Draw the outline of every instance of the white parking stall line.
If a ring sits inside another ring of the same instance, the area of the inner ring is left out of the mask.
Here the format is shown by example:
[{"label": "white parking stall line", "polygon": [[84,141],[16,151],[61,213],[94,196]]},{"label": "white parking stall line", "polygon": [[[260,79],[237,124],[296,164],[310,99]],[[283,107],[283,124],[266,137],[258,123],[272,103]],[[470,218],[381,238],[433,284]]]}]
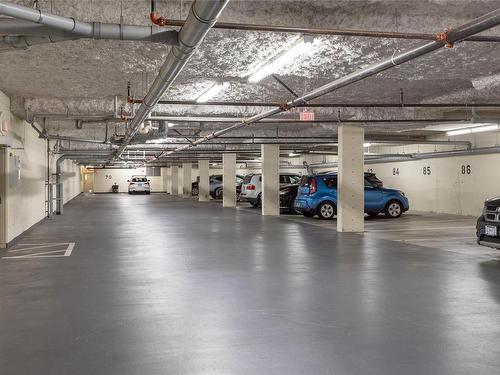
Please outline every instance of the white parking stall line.
[{"label": "white parking stall line", "polygon": [[[18,244],[14,246],[22,248],[15,248],[11,250],[8,250],[7,254],[0,259],[19,259],[42,258],[46,258],[67,257],[71,256],[75,246],[75,243],[71,242],[72,243],[47,243],[37,244],[37,246],[33,246],[33,244]],[[29,254],[16,255],[23,251],[29,251]],[[48,251],[39,251],[43,249]]]},{"label": "white parking stall line", "polygon": [[75,243],[69,243],[68,248],[67,247],[65,254],[63,255],[67,257],[71,256],[73,250],[75,245]]},{"label": "white parking stall line", "polygon": [[425,231],[437,231],[459,229],[474,229],[477,227],[473,226],[451,226],[449,227],[433,227],[409,228],[395,229],[373,230],[366,230],[366,232],[375,233],[401,232]]},{"label": "white parking stall line", "polygon": [[[58,244],[47,244],[36,246],[32,246],[20,248],[9,250],[9,253],[16,252],[31,250],[34,250],[43,248],[54,247],[58,246],[67,245],[66,243],[60,243]],[[62,251],[65,249],[61,250]]]}]

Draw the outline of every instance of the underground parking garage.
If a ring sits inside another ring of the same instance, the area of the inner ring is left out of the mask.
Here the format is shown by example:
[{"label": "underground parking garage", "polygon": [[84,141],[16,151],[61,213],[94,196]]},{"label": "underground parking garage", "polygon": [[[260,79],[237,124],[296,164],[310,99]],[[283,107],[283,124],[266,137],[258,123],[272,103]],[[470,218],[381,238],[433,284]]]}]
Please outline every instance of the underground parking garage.
[{"label": "underground parking garage", "polygon": [[0,3],[0,374],[495,374],[500,372],[500,204],[500,100],[499,42],[500,1],[421,1],[221,0],[107,1],[17,0]]}]

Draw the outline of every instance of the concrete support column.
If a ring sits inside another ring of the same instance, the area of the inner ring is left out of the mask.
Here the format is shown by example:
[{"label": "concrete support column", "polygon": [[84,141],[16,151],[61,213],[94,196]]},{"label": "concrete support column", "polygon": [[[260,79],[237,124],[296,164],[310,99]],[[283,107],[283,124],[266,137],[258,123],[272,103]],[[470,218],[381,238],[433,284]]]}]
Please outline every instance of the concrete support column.
[{"label": "concrete support column", "polygon": [[191,192],[192,188],[192,163],[183,163],[182,170],[183,170],[182,187],[182,194],[183,198],[188,198],[192,196]]},{"label": "concrete support column", "polygon": [[236,207],[236,153],[224,153],[223,156],[223,207]]},{"label": "concrete support column", "polygon": [[279,184],[279,174],[280,152],[279,145],[275,144],[261,144],[262,164],[262,215],[269,215],[278,216],[280,213]]},{"label": "concrete support column", "polygon": [[339,155],[338,166],[339,171],[338,176],[337,218],[337,232],[364,232],[364,151],[363,147],[364,139],[364,129],[360,127],[348,126],[339,126],[338,131],[339,138],[338,155]]},{"label": "concrete support column", "polygon": [[169,169],[171,168],[166,167],[162,167],[161,170],[162,183],[162,187],[161,191],[169,193],[168,189],[169,189],[168,185],[170,176],[169,175]]},{"label": "concrete support column", "polygon": [[199,176],[200,177],[198,187],[198,197],[200,202],[205,202],[210,200],[209,189],[209,160],[199,160],[198,164]]},{"label": "concrete support column", "polygon": [[170,169],[170,174],[169,189],[169,193],[174,196],[178,195],[178,166],[171,166]]}]

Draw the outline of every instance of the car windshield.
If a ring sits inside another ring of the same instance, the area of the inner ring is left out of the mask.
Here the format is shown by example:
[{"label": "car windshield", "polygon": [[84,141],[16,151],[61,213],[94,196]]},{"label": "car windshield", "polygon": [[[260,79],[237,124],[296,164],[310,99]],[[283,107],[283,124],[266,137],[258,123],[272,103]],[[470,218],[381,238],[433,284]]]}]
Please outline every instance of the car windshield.
[{"label": "car windshield", "polygon": [[145,178],[132,178],[132,182],[147,182],[147,179]]}]

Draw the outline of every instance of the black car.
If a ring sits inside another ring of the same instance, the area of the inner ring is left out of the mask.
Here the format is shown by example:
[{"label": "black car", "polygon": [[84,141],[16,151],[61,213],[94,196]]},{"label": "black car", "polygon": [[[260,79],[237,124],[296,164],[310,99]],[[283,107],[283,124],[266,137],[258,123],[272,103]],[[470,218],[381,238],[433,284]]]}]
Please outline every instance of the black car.
[{"label": "black car", "polygon": [[476,228],[477,242],[481,245],[490,247],[500,249],[500,197],[496,197],[488,200],[484,203],[483,214],[478,218]]},{"label": "black car", "polygon": [[280,208],[283,212],[291,214],[298,214],[294,207],[294,202],[298,192],[299,184],[290,184],[284,186],[280,188]]}]

